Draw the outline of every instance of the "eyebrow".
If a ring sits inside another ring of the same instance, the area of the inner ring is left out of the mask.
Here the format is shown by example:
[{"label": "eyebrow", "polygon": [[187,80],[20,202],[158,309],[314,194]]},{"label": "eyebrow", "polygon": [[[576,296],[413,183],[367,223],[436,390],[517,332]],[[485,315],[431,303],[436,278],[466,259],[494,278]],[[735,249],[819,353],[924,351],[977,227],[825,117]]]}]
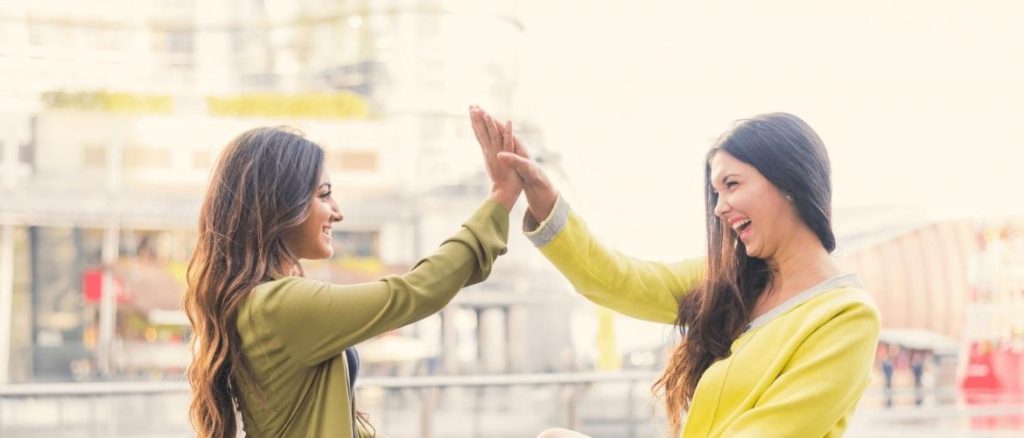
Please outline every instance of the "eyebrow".
[{"label": "eyebrow", "polygon": [[727,178],[734,176],[739,176],[738,174],[734,173],[730,173],[720,178],[721,182],[725,182]]},{"label": "eyebrow", "polygon": [[[730,177],[735,176],[741,176],[738,174],[734,173],[730,173],[721,177],[719,180],[723,183]],[[714,180],[712,180],[712,186],[714,186]]]}]

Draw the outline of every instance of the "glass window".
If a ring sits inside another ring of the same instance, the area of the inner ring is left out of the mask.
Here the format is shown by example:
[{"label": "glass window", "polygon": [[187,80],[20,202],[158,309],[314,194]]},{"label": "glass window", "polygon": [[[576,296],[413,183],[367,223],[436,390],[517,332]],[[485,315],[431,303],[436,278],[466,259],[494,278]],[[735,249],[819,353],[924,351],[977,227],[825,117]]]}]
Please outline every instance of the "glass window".
[{"label": "glass window", "polygon": [[86,145],[83,150],[83,159],[82,163],[85,168],[100,169],[105,168],[107,157],[107,148],[103,145]]},{"label": "glass window", "polygon": [[379,167],[379,154],[375,151],[343,151],[339,153],[340,163],[340,170],[347,171],[377,171]]},{"label": "glass window", "polygon": [[134,147],[124,148],[122,160],[125,169],[146,169],[167,168],[170,164],[170,151],[165,149]]},{"label": "glass window", "polygon": [[335,258],[353,257],[366,258],[379,258],[379,232],[375,231],[335,231],[333,234],[333,245],[335,253]]}]

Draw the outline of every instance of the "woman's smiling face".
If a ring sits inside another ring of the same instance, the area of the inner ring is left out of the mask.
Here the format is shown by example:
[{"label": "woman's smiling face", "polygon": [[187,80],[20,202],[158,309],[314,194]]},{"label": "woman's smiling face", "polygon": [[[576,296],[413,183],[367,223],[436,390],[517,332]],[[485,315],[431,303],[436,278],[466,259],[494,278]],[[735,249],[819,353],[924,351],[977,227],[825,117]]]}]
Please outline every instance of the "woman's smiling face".
[{"label": "woman's smiling face", "polygon": [[309,215],[303,223],[286,233],[284,240],[286,245],[295,257],[301,259],[324,259],[333,256],[332,233],[332,223],[343,220],[343,216],[337,203],[332,196],[331,183],[325,174],[321,179],[321,183],[314,193],[309,206]]},{"label": "woman's smiling face", "polygon": [[752,166],[737,159],[723,150],[714,154],[710,161],[711,173],[711,185],[717,196],[714,213],[731,231],[731,235],[743,243],[748,256],[763,259],[769,259],[778,251],[779,247],[803,225],[791,200]]}]

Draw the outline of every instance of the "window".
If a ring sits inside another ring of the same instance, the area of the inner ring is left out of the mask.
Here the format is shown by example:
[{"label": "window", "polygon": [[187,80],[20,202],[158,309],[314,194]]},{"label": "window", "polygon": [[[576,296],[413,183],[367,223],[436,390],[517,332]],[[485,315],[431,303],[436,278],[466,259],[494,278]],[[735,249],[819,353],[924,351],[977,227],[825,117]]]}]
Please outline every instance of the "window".
[{"label": "window", "polygon": [[340,257],[379,258],[379,232],[375,231],[335,231],[333,234],[333,245],[335,253],[335,257]]},{"label": "window", "polygon": [[105,145],[85,145],[83,152],[83,159],[82,163],[84,167],[94,169],[101,169],[106,166],[107,152]]},{"label": "window", "polygon": [[353,171],[371,172],[379,170],[379,154],[375,151],[342,151],[334,154],[333,160],[337,169],[343,171]]},{"label": "window", "polygon": [[18,161],[25,164],[30,165],[34,164],[35,152],[34,144],[30,142],[19,145],[18,152]]},{"label": "window", "polygon": [[197,169],[202,170],[209,169],[211,166],[211,155],[209,151],[194,151],[193,154],[193,167]]},{"label": "window", "polygon": [[169,151],[164,149],[160,149],[136,147],[124,148],[123,155],[123,167],[126,169],[143,169],[164,168],[169,166],[171,159]]},{"label": "window", "polygon": [[170,53],[191,53],[193,50],[193,32],[186,30],[175,30],[169,31],[165,34],[165,44],[164,49]]}]

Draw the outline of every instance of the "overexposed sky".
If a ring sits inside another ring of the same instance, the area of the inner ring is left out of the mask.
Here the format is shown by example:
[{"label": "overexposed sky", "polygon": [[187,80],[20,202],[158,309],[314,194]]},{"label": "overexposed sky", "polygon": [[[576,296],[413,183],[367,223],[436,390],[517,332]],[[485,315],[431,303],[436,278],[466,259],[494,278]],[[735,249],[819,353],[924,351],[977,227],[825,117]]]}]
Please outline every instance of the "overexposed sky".
[{"label": "overexposed sky", "polygon": [[699,251],[703,239],[702,158],[714,139],[736,119],[763,112],[787,111],[806,119],[824,139],[832,159],[836,209],[868,205],[899,205],[931,218],[1024,215],[1024,196],[1019,195],[1024,157],[1024,1],[863,1],[841,3],[804,1],[733,2],[525,0],[523,6],[526,39],[520,111],[543,129],[548,147],[561,153],[576,193],[575,206],[599,233],[621,249],[652,258],[675,258]]}]

